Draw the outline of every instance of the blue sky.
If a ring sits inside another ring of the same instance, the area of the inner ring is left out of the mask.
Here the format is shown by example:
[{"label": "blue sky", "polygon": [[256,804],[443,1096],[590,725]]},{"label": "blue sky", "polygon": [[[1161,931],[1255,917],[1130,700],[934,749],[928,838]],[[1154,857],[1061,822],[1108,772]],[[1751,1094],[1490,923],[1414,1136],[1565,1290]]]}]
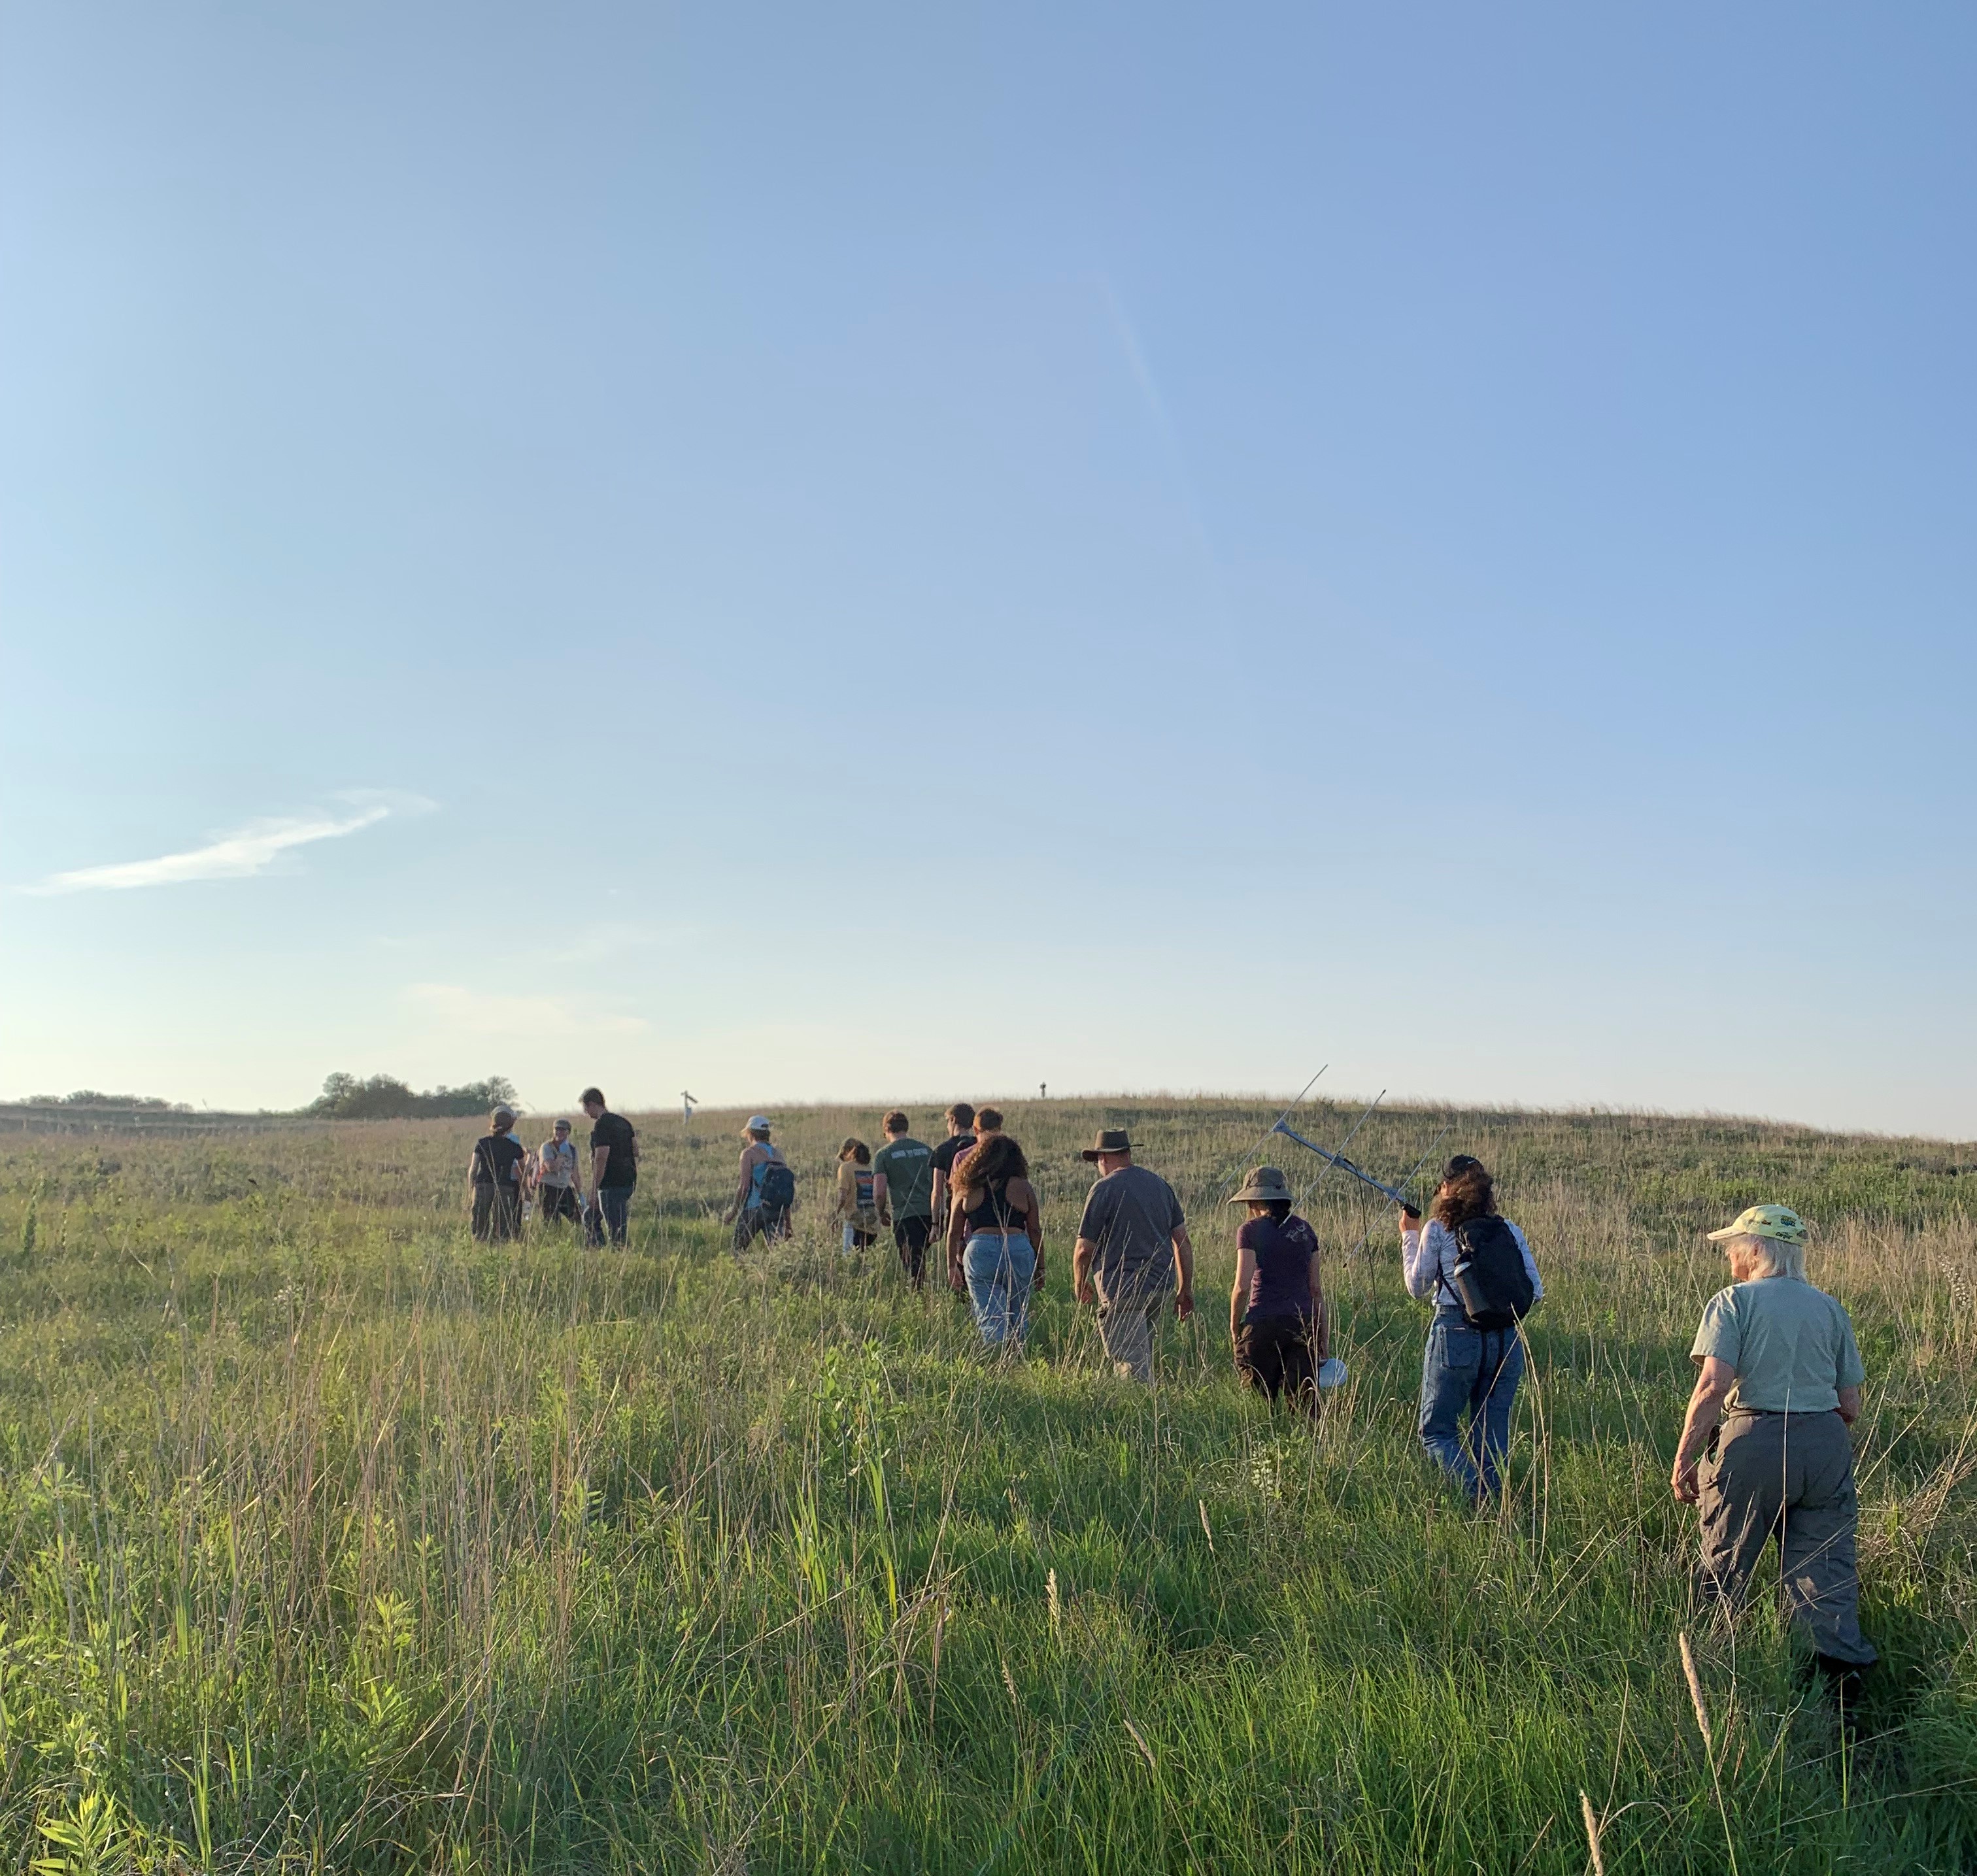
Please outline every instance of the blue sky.
[{"label": "blue sky", "polygon": [[1751,1111],[1834,1124],[1977,1136],[1971,961],[1977,288],[1977,17],[1962,7],[1292,8],[8,5],[0,84],[0,605],[10,701],[0,763],[0,1094],[103,1086],[226,1105],[295,1104],[335,1068],[434,1083],[504,1072],[545,1107],[596,1079],[622,1104],[1116,1089],[1293,1089],[1328,1059],[1332,1086],[1432,1097]]}]

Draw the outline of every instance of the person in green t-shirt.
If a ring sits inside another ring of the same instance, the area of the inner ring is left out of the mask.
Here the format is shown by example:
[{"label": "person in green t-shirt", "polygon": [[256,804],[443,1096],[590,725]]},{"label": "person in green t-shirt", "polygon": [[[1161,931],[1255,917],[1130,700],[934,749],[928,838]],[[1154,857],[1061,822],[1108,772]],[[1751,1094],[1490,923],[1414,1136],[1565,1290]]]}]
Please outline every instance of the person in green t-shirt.
[{"label": "person in green t-shirt", "polygon": [[896,1109],[886,1114],[883,1123],[887,1142],[873,1157],[874,1170],[885,1176],[890,1196],[893,1232],[903,1268],[915,1291],[924,1290],[926,1252],[932,1225],[932,1149],[910,1136],[909,1116]]},{"label": "person in green t-shirt", "polygon": [[1691,1353],[1700,1371],[1678,1447],[1671,1483],[1677,1501],[1701,1506],[1702,1594],[1734,1611],[1745,1602],[1761,1555],[1774,1531],[1780,1541],[1781,1588],[1789,1620],[1811,1640],[1820,1667],[1847,1705],[1878,1653],[1860,1632],[1856,1542],[1858,1512],[1850,1429],[1860,1415],[1863,1370],[1850,1320],[1838,1301],[1813,1287],[1804,1275],[1805,1225],[1787,1207],[1751,1206],[1731,1225],[1709,1235],[1727,1253],[1732,1282],[1707,1304]]}]

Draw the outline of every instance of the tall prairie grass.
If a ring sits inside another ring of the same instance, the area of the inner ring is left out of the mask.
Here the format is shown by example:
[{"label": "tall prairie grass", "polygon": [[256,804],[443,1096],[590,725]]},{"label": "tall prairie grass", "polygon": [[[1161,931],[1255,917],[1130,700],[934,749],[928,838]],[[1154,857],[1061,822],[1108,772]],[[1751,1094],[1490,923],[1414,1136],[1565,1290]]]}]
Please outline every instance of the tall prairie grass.
[{"label": "tall prairie grass", "polygon": [[[1012,1106],[1045,1197],[1051,1271],[1027,1361],[986,1364],[955,1299],[907,1292],[886,1246],[847,1260],[820,1218],[830,1157],[873,1113],[807,1109],[784,1131],[804,1189],[796,1238],[738,1261],[712,1216],[732,1185],[733,1116],[649,1118],[630,1248],[588,1252],[565,1233],[484,1248],[464,1232],[460,1178],[472,1126],[426,1122],[147,1142],[36,1137],[0,1146],[0,1855],[20,1870],[1488,1871],[1959,1871],[1977,1863],[1976,1515],[1977,1237],[1964,1202],[1971,1149],[1659,1116],[1461,1114],[1444,1145],[1482,1154],[1545,1267],[1508,1492],[1493,1515],[1470,1515],[1420,1458],[1412,1428],[1423,1316],[1401,1292],[1391,1215],[1289,1142],[1253,1154],[1266,1103],[1177,1100]],[[1870,1374],[1860,1443],[1865,1623],[1885,1653],[1860,1738],[1841,1733],[1767,1604],[1732,1630],[1697,1622],[1686,1600],[1693,1527],[1666,1489],[1696,1314],[1723,1276],[1701,1230],[1767,1198],[1799,1205],[1818,1228],[1813,1272],[1853,1311]],[[1202,1259],[1200,1317],[1167,1333],[1154,1390],[1114,1380],[1066,1287],[1091,1129],[1124,1122],[1188,1201]],[[1305,1182],[1352,1378],[1312,1431],[1237,1388],[1226,1347],[1233,1175],[1267,1156]],[[1353,1152],[1389,1175],[1411,1165],[1447,1116],[1378,1113]],[[1699,1735],[1678,1647],[1687,1628],[1712,1727]],[[1335,1139],[1354,1114],[1318,1105],[1307,1129]]]}]

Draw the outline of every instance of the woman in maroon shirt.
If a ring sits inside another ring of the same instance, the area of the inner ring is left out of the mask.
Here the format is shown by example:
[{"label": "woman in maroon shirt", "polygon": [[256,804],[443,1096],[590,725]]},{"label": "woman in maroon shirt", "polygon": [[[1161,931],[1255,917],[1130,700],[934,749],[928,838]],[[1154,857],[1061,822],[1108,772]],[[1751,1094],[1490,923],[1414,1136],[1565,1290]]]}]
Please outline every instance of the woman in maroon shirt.
[{"label": "woman in maroon shirt", "polygon": [[1229,1202],[1246,1205],[1249,1216],[1238,1231],[1238,1265],[1230,1298],[1230,1331],[1236,1366],[1245,1380],[1274,1402],[1286,1392],[1308,1409],[1316,1405],[1316,1371],[1329,1358],[1328,1318],[1321,1284],[1319,1240],[1309,1222],[1292,1215],[1289,1182],[1277,1168],[1256,1168]]}]

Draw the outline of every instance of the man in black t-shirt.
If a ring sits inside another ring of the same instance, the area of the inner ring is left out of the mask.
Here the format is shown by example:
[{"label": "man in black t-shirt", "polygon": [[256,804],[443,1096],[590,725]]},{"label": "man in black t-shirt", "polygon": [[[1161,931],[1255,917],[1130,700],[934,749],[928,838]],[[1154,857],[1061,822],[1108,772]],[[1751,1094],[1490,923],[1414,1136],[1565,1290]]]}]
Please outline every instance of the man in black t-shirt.
[{"label": "man in black t-shirt", "polygon": [[932,1149],[930,1162],[932,1179],[931,1198],[936,1238],[943,1235],[948,1220],[949,1184],[954,1162],[977,1144],[974,1130],[975,1109],[967,1102],[957,1102],[946,1110],[947,1137]]},{"label": "man in black t-shirt", "polygon": [[471,1228],[474,1236],[484,1242],[513,1238],[520,1229],[522,1192],[521,1175],[526,1156],[525,1149],[510,1135],[517,1121],[513,1111],[504,1106],[493,1110],[488,1133],[476,1141],[470,1162],[469,1173],[473,1198]]},{"label": "man in black t-shirt", "polygon": [[627,1120],[609,1111],[601,1092],[595,1086],[585,1090],[579,1103],[591,1122],[591,1197],[586,1208],[586,1237],[592,1245],[602,1245],[607,1233],[612,1245],[622,1246],[626,1242],[629,1203],[637,1178],[636,1132]]}]

